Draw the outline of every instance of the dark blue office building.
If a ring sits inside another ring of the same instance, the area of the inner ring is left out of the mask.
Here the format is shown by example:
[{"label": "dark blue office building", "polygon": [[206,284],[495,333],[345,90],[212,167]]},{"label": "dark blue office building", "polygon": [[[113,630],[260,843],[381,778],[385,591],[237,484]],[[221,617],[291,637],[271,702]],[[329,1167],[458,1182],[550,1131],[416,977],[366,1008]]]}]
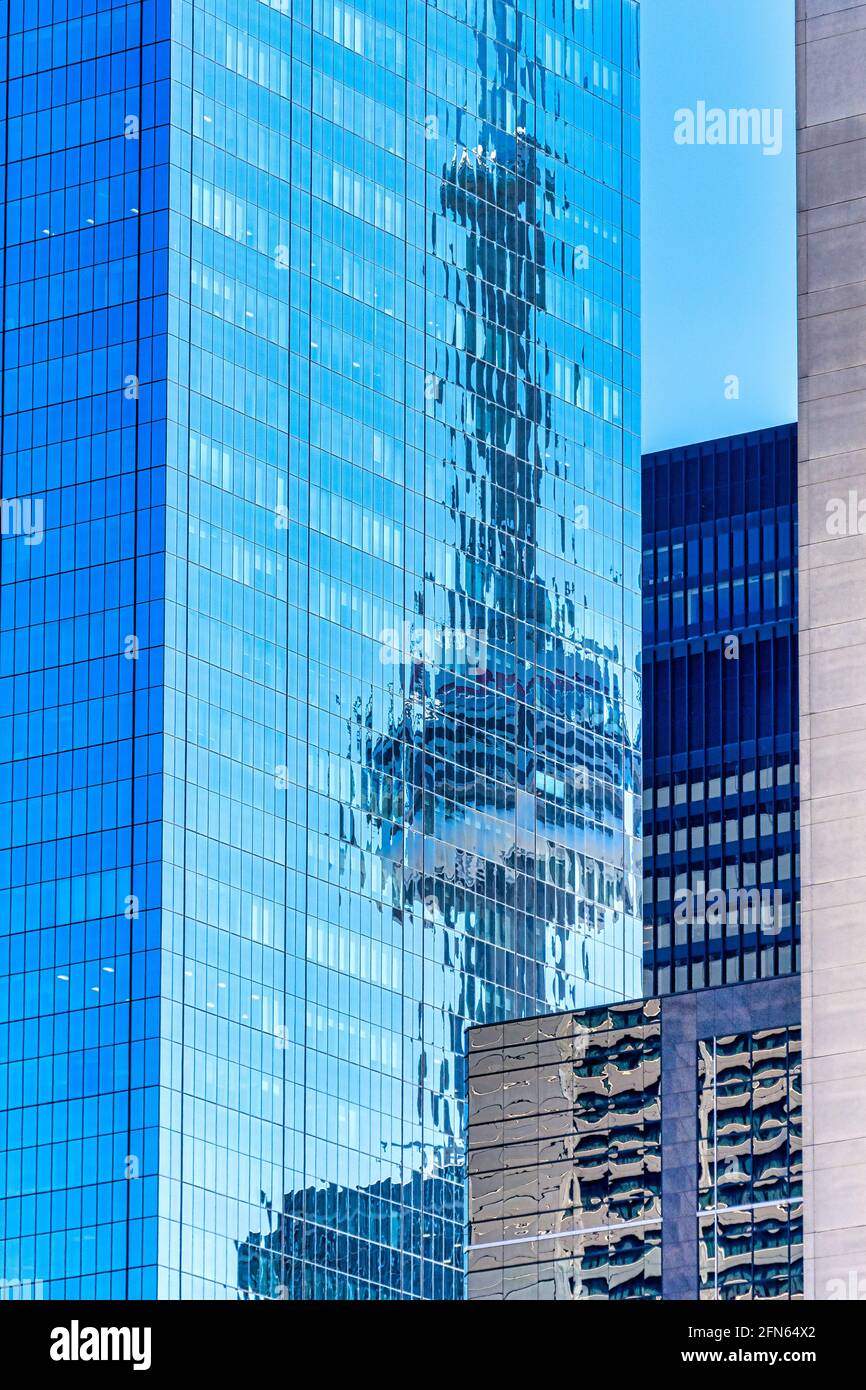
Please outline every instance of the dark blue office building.
[{"label": "dark blue office building", "polygon": [[650,996],[790,974],[798,969],[798,791],[796,426],[784,426],[646,455],[643,465],[644,988]]}]

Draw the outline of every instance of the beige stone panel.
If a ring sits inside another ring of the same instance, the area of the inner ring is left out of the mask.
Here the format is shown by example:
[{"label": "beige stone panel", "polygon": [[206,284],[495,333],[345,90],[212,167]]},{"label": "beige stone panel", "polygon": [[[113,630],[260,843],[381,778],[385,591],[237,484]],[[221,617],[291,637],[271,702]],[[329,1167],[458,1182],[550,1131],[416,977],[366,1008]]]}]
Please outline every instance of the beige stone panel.
[{"label": "beige stone panel", "polygon": [[[820,1180],[815,1183],[813,1215],[813,1228],[816,1233],[816,1250],[821,1244],[819,1232],[848,1228],[853,1220],[866,1227],[866,1167],[852,1163],[847,1166],[821,1170]],[[854,1248],[862,1247],[862,1234],[854,1239]]]},{"label": "beige stone panel", "polygon": [[[866,962],[866,932],[862,929],[866,912],[866,899],[860,898],[858,902],[822,911],[818,920],[820,924],[820,961],[829,973],[839,970],[847,970]],[[814,915],[810,919],[811,927],[816,920]],[[816,988],[815,992],[823,992]]]},{"label": "beige stone panel", "polygon": [[[854,1052],[866,1052],[866,987],[855,988],[827,993],[819,992],[816,987],[819,972],[813,972],[811,1028],[813,1053],[816,1057],[849,1051]],[[860,1084],[860,1079],[855,1076],[846,1078],[853,1088]],[[864,1073],[861,1087],[866,1107],[866,1073]],[[866,1108],[864,1109],[864,1133],[866,1133]]]},{"label": "beige stone panel", "polygon": [[866,67],[866,29],[856,28],[829,38],[812,38],[813,31],[806,32],[806,39],[813,39],[809,44],[809,57],[806,66],[806,120],[811,125],[826,121],[841,121],[852,115],[859,115],[862,104],[862,80]]},{"label": "beige stone panel", "polygon": [[840,563],[866,558],[866,471],[843,477],[835,477],[817,480],[800,489],[798,498],[801,545],[808,545],[818,552],[811,564]]},{"label": "beige stone panel", "polygon": [[[862,365],[866,360],[866,306],[861,305],[836,312],[824,313],[805,321],[805,343],[811,373],[835,372],[843,368]],[[825,383],[818,381],[819,390]]]},{"label": "beige stone panel", "polygon": [[[843,617],[847,620],[866,618],[866,560],[857,560],[841,566],[828,566],[809,572],[810,626],[814,628],[833,624]],[[866,425],[866,399],[864,399],[864,425]]]},{"label": "beige stone panel", "polygon": [[866,949],[861,949],[862,960],[831,968],[824,968],[817,965],[813,972],[812,989],[813,998],[828,995],[846,995],[850,992],[866,993]]},{"label": "beige stone panel", "polygon": [[[807,1297],[866,1298],[866,577],[857,506],[866,475],[866,4],[863,0],[797,0],[800,419],[801,834],[804,1096],[805,1281]],[[843,535],[830,534],[827,502],[856,493]]]},{"label": "beige stone panel", "polygon": [[[815,653],[809,658],[811,705],[813,713],[846,706],[862,705],[866,683],[866,645],[847,645],[834,650]],[[866,734],[864,734],[864,749],[866,749]]]},{"label": "beige stone panel", "polygon": [[807,1300],[840,1300],[863,1301],[866,1297],[866,1246],[859,1251],[852,1254],[823,1257],[819,1259],[806,1260],[806,1276],[804,1282],[804,1293]]},{"label": "beige stone panel", "polygon": [[808,200],[806,205],[814,207],[826,206],[852,199],[866,196],[866,141],[854,139],[843,144],[808,151],[798,161],[802,189],[805,180],[805,195]]},{"label": "beige stone panel", "polygon": [[837,1053],[827,1056],[810,1056],[805,1063],[805,1071],[806,1083],[817,1086],[833,1081],[842,1081],[866,1072],[866,1048],[865,1050]]},{"label": "beige stone panel", "polygon": [[807,655],[816,656],[823,652],[831,651],[841,648],[861,645],[866,646],[866,620],[840,622],[827,627],[806,632],[801,634],[800,652],[802,657]]},{"label": "beige stone panel", "polygon": [[823,910],[850,907],[866,901],[866,876],[859,876],[855,874],[846,879],[832,880],[826,883],[812,884],[807,887],[810,900],[815,909]]},{"label": "beige stone panel", "polygon": [[861,817],[853,820],[840,820],[811,826],[811,881],[831,880],[844,877],[846,873],[859,868],[859,859],[866,836],[866,818]]},{"label": "beige stone panel", "polygon": [[[804,244],[808,236],[837,228],[866,222],[866,199],[860,197],[823,208],[801,209],[798,215],[798,231],[800,239]],[[806,278],[799,278],[798,283],[801,289],[806,287]],[[803,132],[804,142],[812,132]]]},{"label": "beige stone panel", "polygon": [[798,20],[803,18],[811,20],[821,16],[834,15],[860,8],[865,0],[797,0],[797,16]]},{"label": "beige stone panel", "polygon": [[[809,726],[810,756],[814,747],[829,739],[835,740],[838,751],[837,757],[852,756],[855,736],[863,728],[866,718],[862,705],[844,705],[810,713]],[[815,794],[827,795],[828,791]],[[818,820],[817,814],[813,819]]]},{"label": "beige stone panel", "polygon": [[812,1155],[814,1162],[814,1169],[816,1173],[824,1169],[843,1167],[853,1164],[863,1164],[866,1168],[866,1138],[836,1144],[832,1143],[822,1144],[812,1149]]},{"label": "beige stone panel", "polygon": [[856,449],[845,453],[838,453],[810,459],[806,461],[800,460],[799,467],[800,493],[807,486],[817,485],[839,479],[842,492],[851,484],[841,481],[866,472],[866,451]]},{"label": "beige stone panel", "polygon": [[[866,284],[857,282],[808,292],[801,291],[798,297],[798,308],[801,328],[808,326],[808,321],[824,317],[840,316],[849,310],[861,307],[866,301]],[[813,363],[809,363],[809,371],[801,374],[799,380],[808,400],[813,395],[829,394],[823,387],[824,377],[821,372],[815,372]],[[857,353],[852,353],[851,361],[840,365],[858,365]],[[801,242],[805,242],[804,250],[808,264],[808,238],[800,238]],[[852,339],[851,347],[856,350],[856,341]],[[801,337],[800,342],[808,342],[808,337]]]},{"label": "beige stone panel", "polygon": [[834,1143],[866,1138],[866,1077],[854,1077],[825,1082],[818,1086],[807,1082],[804,1087],[804,1102],[811,1105],[813,1117],[812,1143]]},{"label": "beige stone panel", "polygon": [[822,40],[859,31],[864,27],[862,0],[856,0],[856,4],[850,8],[810,19],[806,22],[806,35],[809,40]]},{"label": "beige stone panel", "polygon": [[[813,800],[841,796],[850,797],[866,787],[866,730],[859,721],[859,707],[856,707],[857,725],[851,729],[841,716],[848,710],[855,711],[855,707],[852,703],[841,708],[832,707],[814,716],[810,751],[811,771],[811,795]],[[827,808],[813,805],[812,827],[820,827],[828,819],[835,819],[842,816],[860,819],[864,811],[847,801],[845,806],[833,808],[829,815]],[[848,870],[861,873],[863,865],[855,856],[848,866]]]},{"label": "beige stone panel", "polygon": [[855,1223],[845,1222],[838,1226],[830,1226],[823,1230],[814,1232],[814,1248],[816,1259],[838,1257],[847,1258],[859,1258],[866,1249],[866,1212],[861,1209],[856,1212],[857,1219]]},{"label": "beige stone panel", "polygon": [[866,393],[851,393],[850,395],[834,396],[804,403],[801,412],[801,419],[805,421],[812,442],[813,456],[821,457],[856,450],[866,436]]}]

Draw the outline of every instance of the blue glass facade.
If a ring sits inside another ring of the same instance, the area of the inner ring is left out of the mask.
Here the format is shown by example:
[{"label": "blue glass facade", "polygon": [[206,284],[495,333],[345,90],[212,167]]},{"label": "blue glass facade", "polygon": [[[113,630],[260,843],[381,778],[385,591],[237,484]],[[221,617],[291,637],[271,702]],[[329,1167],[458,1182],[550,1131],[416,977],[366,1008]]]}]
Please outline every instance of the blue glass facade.
[{"label": "blue glass facade", "polygon": [[2,963],[0,1122],[3,1260],[0,1275],[22,1296],[138,1297],[155,1294],[157,1257],[163,724],[163,627],[167,336],[169,38],[164,8],[153,4],[38,4],[14,0],[0,16],[3,95],[2,471],[3,533],[0,549],[0,940]]},{"label": "blue glass facade", "polygon": [[799,969],[797,550],[797,427],[790,425],[645,456],[643,464],[644,916],[644,988],[649,993],[668,993],[789,974]]},{"label": "blue glass facade", "polygon": [[[56,3],[10,5],[2,46],[5,99],[4,452],[2,549],[2,1030],[5,1277],[42,1280],[46,1296],[459,1297],[463,1289],[464,1026],[635,995],[640,973],[638,0],[481,1],[167,0],[137,4]],[[44,502],[44,543],[25,532],[26,500]]]}]

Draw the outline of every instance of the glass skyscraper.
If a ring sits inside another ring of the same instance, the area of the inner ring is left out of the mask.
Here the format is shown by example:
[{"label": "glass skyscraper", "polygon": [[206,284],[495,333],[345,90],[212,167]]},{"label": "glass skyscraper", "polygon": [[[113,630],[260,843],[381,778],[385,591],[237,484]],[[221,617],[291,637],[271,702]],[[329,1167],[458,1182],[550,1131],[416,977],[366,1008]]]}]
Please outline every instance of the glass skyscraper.
[{"label": "glass skyscraper", "polygon": [[464,1265],[465,1026],[633,997],[640,987],[638,0],[406,0],[168,0],[12,2],[4,13],[3,519],[0,642],[3,1276],[54,1297],[461,1297]]},{"label": "glass skyscraper", "polygon": [[167,827],[168,689],[166,495],[171,54],[168,5],[12,1],[0,14],[2,91],[2,540],[0,544],[0,1092],[3,1279],[16,1296],[138,1297],[155,1293],[166,1227],[159,1217],[170,1143],[181,1138],[166,1090],[174,985],[162,899]]}]

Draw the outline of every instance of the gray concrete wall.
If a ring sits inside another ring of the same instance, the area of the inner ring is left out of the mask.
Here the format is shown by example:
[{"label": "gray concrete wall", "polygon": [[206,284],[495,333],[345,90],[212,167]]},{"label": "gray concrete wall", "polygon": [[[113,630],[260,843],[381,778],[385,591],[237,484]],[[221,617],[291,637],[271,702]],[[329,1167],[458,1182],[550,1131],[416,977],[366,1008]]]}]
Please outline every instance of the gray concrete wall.
[{"label": "gray concrete wall", "polygon": [[806,1298],[866,1298],[866,4],[859,0],[797,0],[800,449],[800,559],[802,990],[804,1062],[805,1288]]}]

